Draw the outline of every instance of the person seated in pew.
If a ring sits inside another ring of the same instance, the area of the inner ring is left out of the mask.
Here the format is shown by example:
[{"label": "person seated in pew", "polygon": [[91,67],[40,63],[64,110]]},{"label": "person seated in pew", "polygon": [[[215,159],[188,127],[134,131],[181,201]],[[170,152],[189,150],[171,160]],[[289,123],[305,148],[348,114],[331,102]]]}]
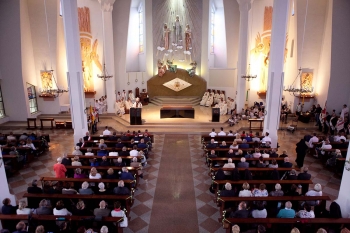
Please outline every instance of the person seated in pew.
[{"label": "person seated in pew", "polygon": [[261,154],[263,158],[269,158],[270,154],[268,154],[266,150],[263,150],[263,153]]},{"label": "person seated in pew", "polygon": [[35,178],[32,182],[32,186],[27,188],[27,192],[30,193],[43,193],[42,189],[38,187],[37,186],[37,181]]},{"label": "person seated in pew", "polygon": [[240,148],[235,154],[235,158],[239,158],[243,157],[243,152]]},{"label": "person seated in pew", "polygon": [[294,218],[295,216],[295,211],[296,210],[292,209],[292,203],[289,201],[288,200],[285,204],[285,208],[280,210],[277,215],[277,218]]},{"label": "person seated in pew", "polygon": [[233,149],[229,149],[229,150],[226,155],[227,158],[234,158],[235,157],[235,153],[234,153]]},{"label": "person seated in pew", "polygon": [[272,140],[269,136],[269,134],[267,131],[265,134],[265,137],[260,141],[264,143],[265,141],[265,143],[269,142],[271,144]]},{"label": "person seated in pew", "polygon": [[[246,202],[242,201],[243,202],[240,202],[236,211],[230,213],[229,217],[232,218],[248,218],[250,214],[250,212],[251,211],[247,210],[247,206]],[[247,224],[239,224],[240,228],[242,232],[246,231],[248,228]]]},{"label": "person seated in pew", "polygon": [[217,156],[214,150],[211,150],[210,154],[208,154],[208,157],[211,158],[217,158]]},{"label": "person seated in pew", "polygon": [[122,180],[121,179],[118,183],[118,187],[115,187],[113,191],[114,194],[117,195],[130,195],[130,190],[126,187],[124,185],[124,181]]},{"label": "person seated in pew", "polygon": [[274,169],[270,174],[268,177],[268,179],[273,180],[280,180],[280,173],[276,170],[278,169]]},{"label": "person seated in pew", "polygon": [[111,166],[110,162],[107,160],[107,156],[103,156],[102,159],[101,163],[100,161],[100,166]]},{"label": "person seated in pew", "polygon": [[125,145],[123,148],[122,146],[122,150],[118,153],[120,153],[120,156],[129,156],[130,155],[128,150],[127,152],[127,148]]},{"label": "person seated in pew", "polygon": [[272,148],[274,149],[271,149],[269,156],[271,158],[278,158],[278,154],[276,153],[276,149]]},{"label": "person seated in pew", "polygon": [[75,148],[73,152],[72,151],[72,155],[82,155],[82,151],[81,153],[80,148],[79,146],[75,146]]},{"label": "person seated in pew", "polygon": [[[314,185],[314,189],[310,190],[304,194],[306,195],[304,196],[322,196],[322,188],[321,184],[318,183]],[[319,201],[307,201],[306,203],[312,206],[318,205],[319,203]]]},{"label": "person seated in pew", "polygon": [[214,139],[211,139],[210,143],[206,145],[206,148],[216,148],[217,146],[217,144]]},{"label": "person seated in pew", "polygon": [[252,137],[248,135],[245,137],[246,142],[252,142]]},{"label": "person seated in pew", "polygon": [[298,178],[297,174],[295,169],[293,169],[287,173],[287,180],[297,180]]},{"label": "person seated in pew", "polygon": [[229,147],[226,143],[226,141],[222,141],[222,142],[219,147],[222,148],[229,148]]},{"label": "person seated in pew", "polygon": [[92,167],[90,171],[89,178],[90,179],[101,179],[101,177],[100,173],[98,173],[97,169],[94,167]]},{"label": "person seated in pew", "polygon": [[127,168],[126,167],[122,167],[122,171],[119,176],[120,179],[123,180],[134,180],[134,176],[130,173],[129,172]]},{"label": "person seated in pew", "polygon": [[90,188],[89,187],[89,183],[85,181],[85,182],[82,183],[81,188],[80,190],[79,188],[79,194],[84,195],[90,195],[94,194],[93,190]]},{"label": "person seated in pew", "polygon": [[89,132],[86,132],[85,137],[84,135],[83,140],[84,142],[87,141],[91,139],[90,134]]},{"label": "person seated in pew", "polygon": [[29,208],[25,208],[27,207],[27,203],[24,201],[20,201],[18,207],[18,209],[16,211],[17,215],[27,215],[32,213],[32,210]]},{"label": "person seated in pew", "polygon": [[127,227],[128,225],[128,220],[126,216],[124,211],[122,210],[121,209],[121,203],[119,201],[115,201],[117,202],[114,202],[114,208],[111,212],[111,216],[114,217],[123,217],[123,221],[120,223],[119,224],[120,227]]},{"label": "person seated in pew", "polygon": [[118,167],[121,167],[126,166],[126,163],[121,160],[123,159],[119,157],[117,160],[117,162],[114,162],[114,165]]},{"label": "person seated in pew", "polygon": [[270,196],[283,196],[284,194],[283,190],[281,190],[281,186],[278,182],[275,186],[275,190],[270,192],[269,195]]},{"label": "person seated in pew", "polygon": [[256,158],[257,159],[261,157],[261,154],[259,149],[257,148],[256,148],[254,153],[253,154],[253,158]]},{"label": "person seated in pew", "polygon": [[239,144],[239,148],[242,149],[248,149],[249,148],[249,144],[248,144],[246,139],[243,139],[241,144]]},{"label": "person seated in pew", "polygon": [[87,148],[87,153],[86,151],[85,156],[94,156],[94,153],[92,153],[92,148]]},{"label": "person seated in pew", "polygon": [[137,149],[138,148],[137,145],[135,145],[131,148],[134,148],[129,152],[130,156],[139,156],[139,153]]},{"label": "person seated in pew", "polygon": [[92,214],[92,212],[86,208],[85,204],[83,200],[79,200],[81,201],[78,201],[76,205],[73,205],[72,210],[72,214],[75,216],[91,216]]},{"label": "person seated in pew", "polygon": [[49,181],[45,181],[44,184],[43,189],[43,193],[48,194],[54,194],[55,192],[55,190],[52,186],[51,182]]},{"label": "person seated in pew", "polygon": [[223,127],[220,128],[221,131],[216,135],[221,136],[226,136],[226,134],[223,129]]},{"label": "person seated in pew", "polygon": [[106,195],[110,194],[110,190],[107,190],[104,183],[102,182],[101,181],[98,185],[98,189],[96,194],[99,195]]},{"label": "person seated in pew", "polygon": [[10,132],[8,136],[7,135],[7,140],[10,141],[17,141],[16,135],[15,137],[13,133],[14,132]]},{"label": "person seated in pew", "polygon": [[261,201],[257,201],[256,204],[256,209],[254,209],[251,213],[252,217],[255,218],[266,218],[267,216],[267,212],[265,208],[264,203]]},{"label": "person seated in pew", "polygon": [[[229,158],[227,163],[224,164],[223,168],[235,168],[235,164],[233,163],[231,158]],[[225,176],[231,176],[232,172],[231,174],[231,171],[224,171]]]},{"label": "person seated in pew", "polygon": [[233,131],[231,130],[229,130],[229,134],[228,132],[227,136],[234,136],[233,133]]},{"label": "person seated in pew", "polygon": [[278,168],[278,165],[276,159],[271,160],[273,161],[267,166],[270,168]]},{"label": "person seated in pew", "polygon": [[112,135],[107,139],[110,141],[117,141],[118,139],[118,137],[116,135],[116,131],[114,131]]},{"label": "person seated in pew", "polygon": [[238,143],[234,141],[232,144],[231,146],[230,144],[230,148],[233,149],[238,149],[239,148]]},{"label": "person seated in pew", "polygon": [[58,200],[60,201],[57,201],[55,208],[53,210],[53,215],[57,215],[64,216],[68,215],[70,216],[73,214],[65,208],[64,209],[64,204],[62,200]]},{"label": "person seated in pew", "polygon": [[100,149],[103,147],[107,148],[107,144],[106,146],[105,141],[104,139],[100,139],[98,147]]},{"label": "person seated in pew", "polygon": [[97,156],[107,156],[108,155],[108,151],[107,151],[105,146],[103,145],[101,146],[99,151],[97,151]]},{"label": "person seated in pew", "polygon": [[211,132],[210,131],[209,136],[213,137],[217,136],[217,132],[216,134],[214,127]]},{"label": "person seated in pew", "polygon": [[26,141],[28,137],[27,133],[22,133],[24,134],[20,135],[19,140],[23,140]]},{"label": "person seated in pew", "polygon": [[105,177],[105,179],[117,179],[117,177],[118,179],[117,174],[115,174],[114,170],[111,168],[110,167],[107,171],[107,173]]},{"label": "person seated in pew", "polygon": [[120,138],[116,140],[118,141],[117,142],[115,146],[117,148],[123,148],[125,146],[123,142],[122,144],[122,139]]},{"label": "person seated in pew", "polygon": [[50,201],[45,199],[42,199],[39,204],[39,207],[34,210],[33,213],[33,214],[42,215],[50,215],[54,212],[53,211],[51,207]]},{"label": "person seated in pew", "polygon": [[261,168],[265,168],[266,166],[266,165],[263,160],[263,159],[262,155],[260,158],[259,156],[259,160],[256,166],[256,167]]},{"label": "person seated in pew", "polygon": [[255,142],[260,142],[260,137],[259,132],[256,132],[255,136],[252,138],[252,141]]},{"label": "person seated in pew", "polygon": [[241,160],[242,161],[237,164],[237,168],[249,168],[249,164],[243,156],[241,159]]},{"label": "person seated in pew", "polygon": [[80,157],[76,156],[73,158],[72,165],[73,166],[82,166],[81,161],[80,163],[79,158]]},{"label": "person seated in pew", "polygon": [[137,148],[137,144],[133,138],[129,141],[131,142],[126,146],[129,148],[133,148],[135,145]]},{"label": "person seated in pew", "polygon": [[249,159],[253,158],[253,153],[249,150],[248,150],[245,155],[244,157],[247,159],[248,157]]},{"label": "person seated in pew", "polygon": [[78,143],[76,143],[76,146],[82,147],[84,143],[82,138],[80,138]]},{"label": "person seated in pew", "polygon": [[[283,158],[288,157],[287,151],[285,150],[284,149],[281,155],[279,155],[279,158]],[[278,163],[280,167],[281,167],[281,166],[283,162],[284,161],[279,161]]]},{"label": "person seated in pew", "polygon": [[107,208],[107,205],[105,201],[103,199],[99,204],[99,208],[95,208],[94,211],[95,218],[96,217],[107,217],[109,216],[111,211]]},{"label": "person seated in pew", "polygon": [[84,174],[82,174],[82,170],[80,168],[76,168],[78,169],[75,169],[74,177],[75,179],[79,179],[86,178],[86,175]]},{"label": "person seated in pew", "polygon": [[120,139],[122,140],[120,141],[129,141],[130,139],[128,135],[126,134],[128,133],[123,133]]},{"label": "person seated in pew", "polygon": [[66,182],[64,186],[65,186],[62,190],[62,194],[72,195],[76,194],[80,194],[74,189],[74,183],[72,182]]},{"label": "person seated in pew", "polygon": [[252,197],[253,195],[251,191],[248,189],[250,189],[250,185],[246,182],[242,185],[243,190],[240,191],[238,196],[241,197]]},{"label": "person seated in pew", "polygon": [[267,197],[268,195],[268,193],[266,189],[266,185],[263,183],[262,182],[259,186],[259,188],[254,188],[253,192],[252,190],[252,195],[255,197]]},{"label": "person seated in pew", "polygon": [[300,189],[296,184],[292,184],[290,188],[285,194],[285,196],[300,196],[299,189]]},{"label": "person seated in pew", "polygon": [[143,178],[143,174],[142,167],[141,163],[136,160],[138,160],[137,157],[133,157],[131,164],[130,162],[130,167],[132,167],[139,168],[138,172],[137,170],[139,176],[142,178]]},{"label": "person seated in pew", "polygon": [[304,209],[299,211],[296,215],[296,217],[303,218],[315,218],[315,214],[313,210],[312,210],[310,205],[306,203],[304,205]]},{"label": "person seated in pew", "polygon": [[144,139],[140,139],[140,143],[138,143],[137,147],[140,148],[144,149],[148,148],[148,146],[145,142]]},{"label": "person seated in pew", "polygon": [[289,162],[289,157],[285,157],[284,160],[284,161],[281,165],[282,168],[292,168],[293,166],[293,164]]},{"label": "person seated in pew", "polygon": [[241,136],[237,131],[236,138],[234,141],[234,142],[241,143],[242,141]]},{"label": "person seated in pew", "polygon": [[225,189],[220,191],[219,195],[221,196],[219,197],[235,197],[236,195],[235,191],[233,190],[232,189],[232,185],[230,183],[226,183],[224,187],[225,187]]},{"label": "person seated in pew", "polygon": [[[26,233],[28,232],[27,229],[26,223],[23,221],[21,221],[17,223],[16,227],[16,231],[12,232],[15,233]],[[6,231],[4,232],[8,232],[10,231]]]}]

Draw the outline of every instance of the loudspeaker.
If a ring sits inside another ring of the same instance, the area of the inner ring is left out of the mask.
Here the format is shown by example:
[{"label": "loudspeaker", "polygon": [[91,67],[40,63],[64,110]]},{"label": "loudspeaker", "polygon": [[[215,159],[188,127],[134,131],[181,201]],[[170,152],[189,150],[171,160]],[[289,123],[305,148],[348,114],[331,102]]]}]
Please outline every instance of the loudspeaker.
[{"label": "loudspeaker", "polygon": [[212,108],[212,122],[220,122],[220,108]]}]

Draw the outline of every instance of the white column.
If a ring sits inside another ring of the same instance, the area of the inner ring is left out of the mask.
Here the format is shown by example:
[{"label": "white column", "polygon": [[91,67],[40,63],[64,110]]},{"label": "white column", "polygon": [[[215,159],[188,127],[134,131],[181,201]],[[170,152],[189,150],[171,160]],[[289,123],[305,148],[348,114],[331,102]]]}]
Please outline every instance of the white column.
[{"label": "white column", "polygon": [[[16,204],[15,196],[11,194],[10,195],[9,188],[5,171],[5,167],[4,162],[2,158],[2,152],[0,149],[0,183],[1,187],[0,192],[0,200],[1,200],[0,204],[0,208],[2,208],[3,205],[2,202],[5,198],[9,198],[11,200],[11,204],[15,206]],[[0,221],[0,229],[2,229],[2,226]]]},{"label": "white column", "polygon": [[112,17],[113,5],[116,0],[98,0],[101,5],[102,14],[103,30],[103,37],[104,59],[104,63],[106,64],[106,68],[109,75],[113,75],[113,77],[106,81],[105,86],[106,84],[107,104],[108,107],[107,110],[108,113],[114,113],[114,106],[116,99],[115,90],[115,80],[114,57],[113,34],[113,26]]},{"label": "white column", "polygon": [[86,114],[84,113],[85,105],[83,87],[82,66],[82,62],[80,48],[79,30],[78,23],[78,19],[77,0],[61,0],[62,4],[65,39],[66,48],[67,64],[68,71],[67,74],[69,89],[70,100],[71,108],[71,114],[74,131],[74,141],[75,143],[79,141],[79,138],[83,137],[88,130]]},{"label": "white column", "polygon": [[[344,218],[350,218],[350,197],[349,199],[350,187],[349,183],[350,177],[350,171],[346,170],[346,167],[344,167],[343,173],[341,181],[340,190],[339,189],[338,199],[336,200],[335,201],[340,205],[343,219]],[[349,145],[346,158],[347,161],[350,161],[350,142]],[[350,166],[348,166],[348,170],[350,167]]]},{"label": "white column", "polygon": [[273,8],[271,42],[269,62],[269,72],[268,79],[267,98],[266,107],[267,115],[265,116],[264,127],[264,132],[269,132],[270,136],[272,140],[272,147],[275,148],[277,147],[277,142],[278,138],[277,131],[279,127],[280,111],[281,101],[283,89],[283,84],[284,74],[283,70],[284,66],[284,59],[285,43],[287,27],[289,7],[289,0],[277,0],[279,1],[274,1]]},{"label": "white column", "polygon": [[242,109],[245,105],[246,91],[246,80],[240,77],[247,72],[247,65],[248,43],[248,27],[249,11],[251,7],[252,0],[236,0],[239,4],[240,15],[239,38],[238,62],[237,67],[237,89],[236,87],[237,93],[236,99],[237,107],[237,112],[240,113]]}]

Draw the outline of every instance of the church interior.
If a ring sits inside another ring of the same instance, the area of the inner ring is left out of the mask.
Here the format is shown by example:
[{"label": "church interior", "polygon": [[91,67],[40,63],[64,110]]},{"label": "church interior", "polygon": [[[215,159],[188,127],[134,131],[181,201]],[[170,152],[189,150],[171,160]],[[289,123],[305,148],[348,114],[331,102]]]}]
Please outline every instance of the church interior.
[{"label": "church interior", "polygon": [[[282,232],[350,232],[350,187],[346,184],[350,177],[350,154],[348,150],[350,135],[349,113],[350,97],[349,86],[350,34],[350,1],[346,0],[0,0],[0,121],[0,200],[0,229],[19,232]],[[51,200],[51,214],[40,215],[35,211],[42,199]],[[61,199],[71,216],[54,214]],[[96,193],[90,196],[79,193],[85,183]],[[299,219],[304,212],[314,213],[307,225]],[[294,217],[279,217],[281,211],[295,209]],[[102,181],[93,183],[91,175],[95,166]],[[275,185],[281,184],[284,195],[274,197]],[[268,211],[266,217],[253,217],[260,207]],[[254,195],[263,185],[267,187],[268,196]],[[115,189],[128,187],[128,195],[117,196]],[[250,178],[246,178],[240,163],[248,163]],[[37,194],[30,193],[28,187],[37,186],[43,190]],[[108,209],[108,215],[97,216],[95,210]],[[84,181],[75,178],[79,165]],[[131,173],[134,180],[122,179],[123,173]],[[241,196],[241,192],[251,189],[252,197]],[[294,184],[298,195],[288,197]],[[80,202],[85,203],[86,209],[76,212]],[[336,218],[332,213],[336,205],[340,213]],[[12,204],[15,213],[3,211]],[[288,178],[294,172],[298,177],[295,182]],[[21,215],[15,209],[22,211],[22,207],[30,212]],[[45,187],[50,186],[54,193],[45,193]],[[61,177],[57,171],[57,166],[65,170]],[[100,183],[106,186],[106,193],[101,192]],[[221,182],[218,177],[220,171],[225,175]],[[44,231],[35,231],[39,225],[43,225]],[[120,162],[111,157],[119,154]],[[308,179],[299,178],[305,174],[310,175]],[[225,196],[225,191],[232,191],[232,195]],[[84,157],[90,151],[94,157]],[[73,194],[62,190],[74,189]],[[229,158],[231,148],[235,156]],[[274,171],[279,178],[271,178]],[[106,207],[101,207],[101,201],[105,201]],[[238,216],[245,211],[247,216]],[[233,178],[236,171],[239,178]]]}]

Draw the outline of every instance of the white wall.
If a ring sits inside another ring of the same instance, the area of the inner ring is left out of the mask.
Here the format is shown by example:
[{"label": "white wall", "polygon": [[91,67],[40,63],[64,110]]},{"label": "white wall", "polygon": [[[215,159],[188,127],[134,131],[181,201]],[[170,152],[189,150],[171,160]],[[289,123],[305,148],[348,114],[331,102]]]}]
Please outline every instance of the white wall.
[{"label": "white wall", "polygon": [[131,7],[130,10],[129,23],[128,28],[127,46],[126,59],[126,71],[129,72],[135,72],[140,70],[139,61],[139,21],[138,6],[136,5],[135,7]]},{"label": "white wall", "polygon": [[153,40],[152,27],[153,23],[152,18],[152,0],[142,0],[144,8],[144,13],[145,11],[144,17],[145,21],[144,26],[145,24],[144,33],[145,33],[144,40],[145,38],[144,45],[145,45],[144,52],[144,59],[141,63],[141,59],[140,58],[141,69],[143,72],[143,66],[145,66],[146,75],[148,79],[154,75],[153,54]]},{"label": "white wall", "polygon": [[228,96],[232,98],[235,98],[234,85],[234,77],[236,77],[236,69],[209,69],[209,74],[210,78],[208,83],[207,85],[207,89],[224,90],[226,94],[226,98]]},{"label": "white wall", "polygon": [[200,71],[199,75],[208,82],[209,78],[209,58],[210,50],[208,49],[210,45],[209,37],[210,33],[209,27],[208,27],[210,20],[210,11],[209,13],[210,7],[210,0],[203,0],[202,19],[202,42],[201,47],[202,51],[201,56],[201,64]]},{"label": "white wall", "polygon": [[[226,68],[227,66],[227,56],[226,35],[225,18],[225,14],[224,7],[219,6],[221,7],[216,7],[214,25],[215,36],[214,39],[214,55],[211,54],[209,63],[211,64],[209,68]],[[208,27],[210,32],[211,26],[209,23]],[[210,48],[210,41],[209,43],[209,50]],[[209,37],[209,42],[210,40],[210,35]],[[211,12],[211,7],[210,10]]]}]

